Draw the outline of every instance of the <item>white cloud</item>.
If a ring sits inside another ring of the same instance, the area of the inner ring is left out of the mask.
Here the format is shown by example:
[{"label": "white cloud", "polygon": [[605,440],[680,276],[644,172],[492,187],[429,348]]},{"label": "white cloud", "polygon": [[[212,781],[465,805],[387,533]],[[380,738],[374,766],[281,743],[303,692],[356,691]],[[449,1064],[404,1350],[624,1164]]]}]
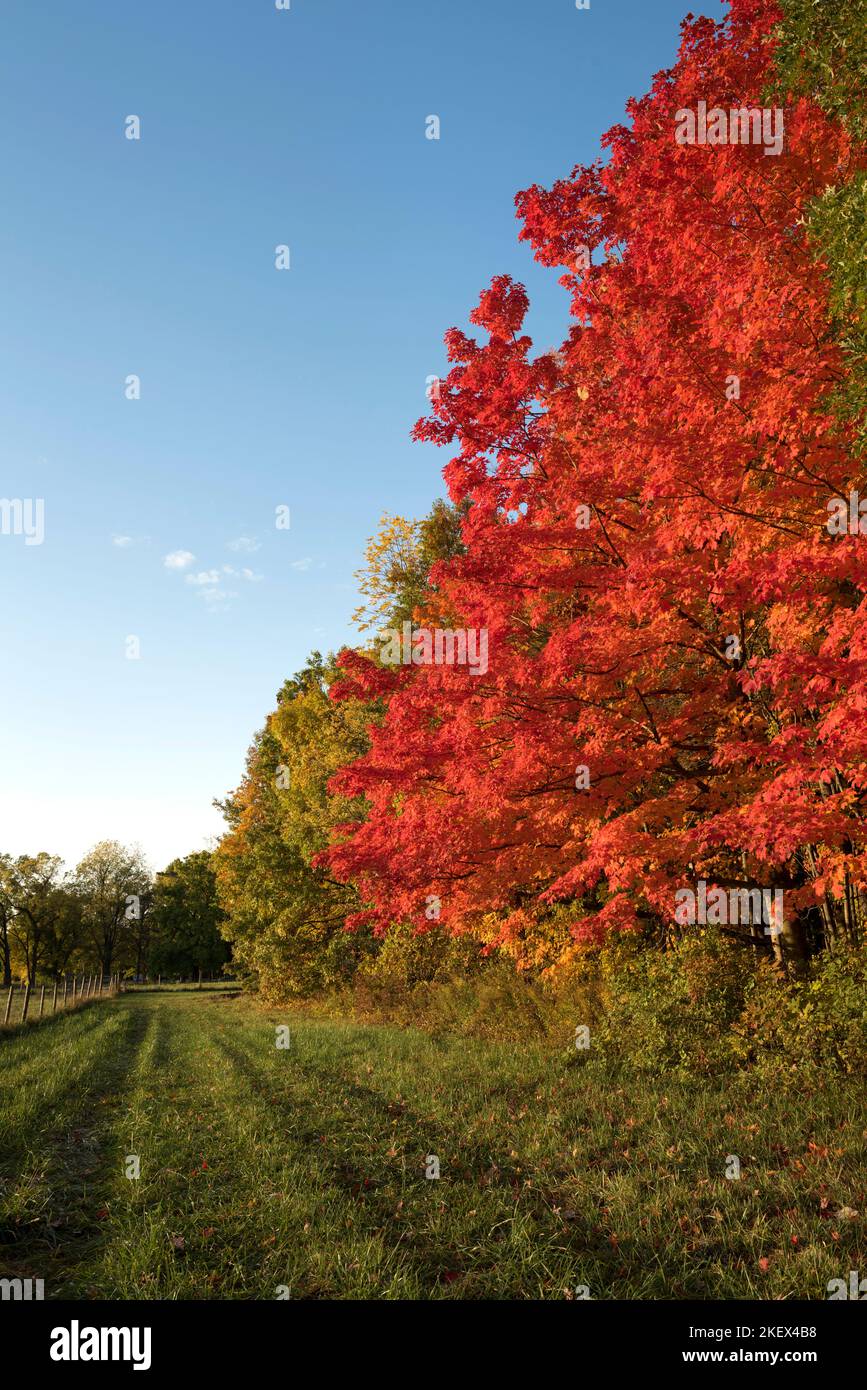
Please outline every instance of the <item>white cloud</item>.
[{"label": "white cloud", "polygon": [[255,538],[244,536],[238,538],[227,543],[227,547],[236,552],[252,553],[261,549],[261,543]]},{"label": "white cloud", "polygon": [[229,565],[223,565],[222,569],[225,574],[238,578],[242,578],[250,582],[260,582],[264,577],[261,573],[256,573],[250,569],[245,567],[239,570]]},{"label": "white cloud", "polygon": [[217,606],[237,597],[235,592],[222,589],[218,587],[205,587],[197,590],[198,595],[210,606]]},{"label": "white cloud", "polygon": [[312,567],[313,563],[312,557],[305,557],[301,559],[290,563],[290,568],[299,571],[307,571]]},{"label": "white cloud", "polygon": [[169,554],[164,557],[164,566],[171,570],[180,570],[185,568],[194,561],[195,557],[192,553],[187,550],[177,550]]},{"label": "white cloud", "polygon": [[224,565],[219,568],[213,568],[184,575],[186,583],[194,587],[199,597],[210,607],[217,607],[238,597],[237,592],[222,588],[226,576],[255,583],[264,577],[247,568],[237,569],[230,565]]},{"label": "white cloud", "polygon": [[134,543],[132,537],[125,535],[114,535],[112,538],[112,544],[117,547],[122,548],[126,548],[130,546]]}]

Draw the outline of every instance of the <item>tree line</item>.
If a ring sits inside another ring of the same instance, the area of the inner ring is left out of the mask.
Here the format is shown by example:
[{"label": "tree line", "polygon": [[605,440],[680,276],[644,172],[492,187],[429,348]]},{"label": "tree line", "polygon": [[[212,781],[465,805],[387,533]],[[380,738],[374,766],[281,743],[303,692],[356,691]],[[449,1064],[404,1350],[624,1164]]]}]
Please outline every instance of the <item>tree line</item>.
[{"label": "tree line", "polygon": [[0,854],[0,977],[5,988],[16,978],[35,983],[77,973],[149,975],[190,975],[220,971],[230,952],[219,930],[224,915],[218,904],[210,852],[202,851],[177,859],[153,876],[140,850],[108,840],[96,844],[72,871],[66,868],[61,857],[45,852],[27,855]]}]

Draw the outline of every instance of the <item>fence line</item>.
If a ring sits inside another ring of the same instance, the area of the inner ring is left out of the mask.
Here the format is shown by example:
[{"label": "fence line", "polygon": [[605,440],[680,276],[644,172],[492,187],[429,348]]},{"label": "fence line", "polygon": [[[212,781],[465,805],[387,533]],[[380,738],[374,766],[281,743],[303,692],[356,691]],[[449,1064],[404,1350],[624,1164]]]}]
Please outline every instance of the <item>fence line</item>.
[{"label": "fence line", "polygon": [[[121,981],[119,972],[107,977],[100,975],[80,976],[72,975],[70,992],[70,976],[63,975],[63,995],[59,997],[59,980],[55,979],[49,1008],[46,1012],[46,985],[40,986],[38,1019],[79,1007],[84,1003],[95,999],[112,997],[120,991]],[[3,1025],[16,1026],[34,1020],[34,1015],[31,1011],[31,998],[35,989],[29,981],[22,986],[15,982],[8,988],[3,1009]]]}]

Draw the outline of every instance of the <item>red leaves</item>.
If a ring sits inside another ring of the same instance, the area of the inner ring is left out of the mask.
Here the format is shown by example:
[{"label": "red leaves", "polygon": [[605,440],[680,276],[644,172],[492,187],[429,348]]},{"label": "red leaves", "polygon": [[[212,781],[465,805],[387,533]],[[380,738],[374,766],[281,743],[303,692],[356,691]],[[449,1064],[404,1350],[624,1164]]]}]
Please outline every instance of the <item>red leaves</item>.
[{"label": "red leaves", "polygon": [[[799,875],[790,902],[801,910],[867,875],[856,797],[867,783],[867,630],[862,536],[828,534],[827,501],[857,484],[850,437],[828,407],[829,395],[846,368],[831,331],[825,274],[806,238],[810,200],[864,159],[843,129],[805,100],[786,110],[784,151],[770,158],[755,145],[678,145],[674,114],[699,102],[761,107],[773,42],[774,7],[761,0],[735,0],[729,22],[688,21],[678,61],[630,111],[632,125],[609,132],[610,160],[517,196],[523,231],[543,265],[565,266],[575,322],[560,351],[534,358],[522,328],[528,305],[524,287],[499,275],[469,317],[491,336],[483,345],[456,328],[446,338],[451,370],[415,438],[459,446],[444,472],[453,501],[472,501],[462,529],[466,554],[437,566],[437,611],[489,634],[490,666],[478,680],[454,665],[384,667],[352,652],[340,658],[346,677],[332,693],[382,699],[385,713],[367,754],[337,775],[335,788],[368,798],[368,820],[343,826],[326,857],[336,878],[356,881],[378,930],[401,918],[430,930],[425,901],[441,899],[439,923],[532,957],[558,902],[570,901],[570,937],[585,940],[641,924],[649,913],[671,921],[676,888],[696,880],[777,883],[784,867]],[[546,962],[570,950],[558,926]]]},{"label": "red leaves", "polygon": [[524,286],[511,280],[506,274],[494,278],[490,289],[482,294],[478,308],[470,313],[471,321],[486,329],[492,337],[507,338],[518,332],[529,307],[529,302]]}]

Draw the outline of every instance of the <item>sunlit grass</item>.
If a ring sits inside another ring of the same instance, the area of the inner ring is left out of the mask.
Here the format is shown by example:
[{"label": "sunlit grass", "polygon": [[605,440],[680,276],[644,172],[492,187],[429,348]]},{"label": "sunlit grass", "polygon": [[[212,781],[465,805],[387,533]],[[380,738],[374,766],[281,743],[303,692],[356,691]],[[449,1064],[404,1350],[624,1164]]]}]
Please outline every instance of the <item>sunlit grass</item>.
[{"label": "sunlit grass", "polygon": [[[44,1278],[48,1297],[137,1298],[414,1298],[565,1298],[584,1285],[593,1298],[825,1298],[827,1281],[867,1265],[863,1240],[865,1116],[856,1084],[760,1091],[747,1075],[712,1083],[617,1078],[599,1057],[469,1040],[261,1012],[245,999],[175,991],[127,996],[0,1041],[0,1262],[3,1272]],[[728,1156],[740,1159],[741,1180],[725,1178]],[[278,1024],[290,1025],[289,1049],[275,1046]],[[440,1161],[440,1179],[424,1176],[432,1155]],[[140,1179],[125,1176],[132,1155],[140,1160]]]}]

